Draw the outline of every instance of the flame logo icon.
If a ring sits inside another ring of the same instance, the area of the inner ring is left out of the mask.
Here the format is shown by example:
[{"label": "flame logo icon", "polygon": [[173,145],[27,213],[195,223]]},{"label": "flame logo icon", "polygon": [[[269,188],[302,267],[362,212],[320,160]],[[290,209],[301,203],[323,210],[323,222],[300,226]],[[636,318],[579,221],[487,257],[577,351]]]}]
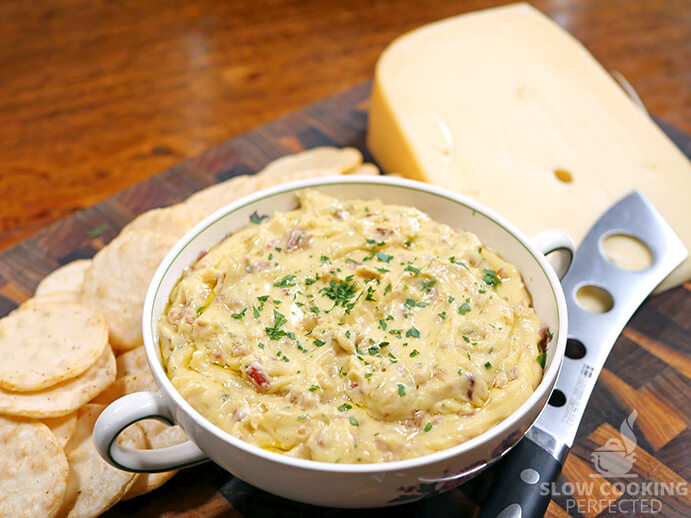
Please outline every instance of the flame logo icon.
[{"label": "flame logo icon", "polygon": [[634,409],[624,421],[620,424],[620,439],[613,438],[608,440],[604,446],[602,446],[591,453],[592,462],[598,473],[590,476],[608,478],[634,478],[638,475],[630,472],[633,467],[635,460],[635,450],[637,445],[637,441],[633,430],[633,426],[638,412]]}]

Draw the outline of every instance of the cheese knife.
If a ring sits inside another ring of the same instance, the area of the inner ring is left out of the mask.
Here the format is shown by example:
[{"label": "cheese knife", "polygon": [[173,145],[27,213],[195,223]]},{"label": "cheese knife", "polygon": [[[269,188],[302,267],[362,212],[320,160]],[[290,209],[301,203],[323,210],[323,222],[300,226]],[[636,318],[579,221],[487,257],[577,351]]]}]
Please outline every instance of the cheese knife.
[{"label": "cheese knife", "polygon": [[[571,266],[561,282],[567,302],[568,326],[566,356],[549,402],[522,440],[505,456],[497,470],[497,479],[478,518],[531,518],[544,516],[551,498],[550,492],[541,489],[556,481],[573,441],[598,377],[617,338],[632,315],[654,288],[687,257],[688,253],[681,241],[649,201],[639,191],[634,191],[611,207],[593,226],[576,252]],[[630,271],[617,267],[604,256],[601,246],[604,239],[616,233],[635,237],[648,247],[652,255],[652,265],[643,271]],[[611,310],[601,313],[590,313],[577,302],[577,291],[584,286],[594,286],[605,290],[613,299]]]}]

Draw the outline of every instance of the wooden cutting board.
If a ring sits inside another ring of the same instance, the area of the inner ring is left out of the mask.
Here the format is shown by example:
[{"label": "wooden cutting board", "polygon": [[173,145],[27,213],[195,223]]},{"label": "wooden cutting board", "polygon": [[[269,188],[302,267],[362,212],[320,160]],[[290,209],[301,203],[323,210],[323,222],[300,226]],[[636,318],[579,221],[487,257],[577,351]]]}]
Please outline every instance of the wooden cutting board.
[{"label": "wooden cutting board", "polygon": [[[566,463],[547,516],[610,516],[646,514],[644,505],[654,510],[661,506],[660,515],[685,517],[691,507],[691,499],[677,490],[691,478],[691,354],[691,283],[645,301],[619,338],[599,380],[580,429],[579,437]],[[91,257],[136,215],[150,209],[180,201],[201,188],[236,175],[252,173],[279,156],[319,145],[357,146],[371,162],[364,145],[370,83],[364,84],[263,126],[213,148],[107,200],[56,223],[28,240],[0,253],[0,315],[4,315],[32,294],[40,279],[60,265],[79,258]],[[470,516],[477,509],[496,470],[489,472],[457,489],[421,501],[383,510],[335,510],[302,505],[266,493],[240,481],[212,463],[185,470],[154,493],[115,505],[105,516],[263,517],[268,516],[333,517],[344,516]],[[600,478],[591,453],[611,439],[618,440],[621,422],[635,409],[638,413],[634,426],[637,446],[630,478]],[[652,483],[672,489],[661,496],[620,493],[621,483]],[[661,123],[688,155],[691,139]],[[583,493],[585,484],[595,490],[590,496]]]}]

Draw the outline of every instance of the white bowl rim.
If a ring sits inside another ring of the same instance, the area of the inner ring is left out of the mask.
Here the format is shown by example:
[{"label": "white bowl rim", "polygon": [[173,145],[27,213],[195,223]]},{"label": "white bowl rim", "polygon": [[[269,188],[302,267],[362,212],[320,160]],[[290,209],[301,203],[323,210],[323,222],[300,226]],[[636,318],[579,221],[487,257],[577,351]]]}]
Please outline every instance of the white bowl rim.
[{"label": "white bowl rim", "polygon": [[[381,176],[346,175],[324,177],[294,181],[265,189],[236,200],[210,214],[186,233],[166,255],[154,275],[147,290],[142,317],[144,346],[148,362],[156,381],[185,413],[192,417],[197,425],[217,438],[251,454],[267,460],[305,470],[342,473],[366,473],[375,474],[424,467],[462,454],[499,435],[505,435],[528,410],[537,404],[538,400],[547,397],[548,386],[553,386],[559,373],[565,350],[567,334],[567,306],[560,282],[555,272],[543,254],[532,246],[528,237],[510,222],[492,210],[464,196],[433,185],[409,179]],[[481,434],[455,446],[428,455],[390,462],[354,464],[334,463],[297,458],[269,451],[242,440],[226,432],[203,416],[186,401],[175,388],[166,374],[160,361],[151,324],[154,304],[157,299],[161,282],[177,256],[192,242],[195,237],[228,214],[270,197],[292,191],[338,184],[390,185],[425,192],[464,206],[481,214],[501,227],[514,237],[537,262],[549,281],[557,308],[559,329],[557,339],[550,342],[556,345],[553,358],[536,389],[523,404],[504,419]]]}]

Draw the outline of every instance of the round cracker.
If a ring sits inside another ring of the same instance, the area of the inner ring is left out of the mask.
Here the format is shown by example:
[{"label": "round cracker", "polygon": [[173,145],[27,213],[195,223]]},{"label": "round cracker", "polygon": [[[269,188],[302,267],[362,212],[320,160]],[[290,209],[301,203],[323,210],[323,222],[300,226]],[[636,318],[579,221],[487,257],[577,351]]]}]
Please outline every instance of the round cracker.
[{"label": "round cracker", "polygon": [[235,200],[259,190],[256,185],[256,176],[241,175],[231,178],[223,182],[211,186],[199,191],[188,198],[183,205],[191,206],[210,213],[222,207]]},{"label": "round cracker", "polygon": [[137,374],[129,375],[116,379],[112,384],[94,398],[91,402],[99,404],[109,404],[124,395],[142,391],[148,391],[157,392],[158,388],[150,371],[146,371]]},{"label": "round cracker", "polygon": [[142,230],[150,231],[173,236],[180,238],[190,229],[207,215],[207,211],[192,205],[177,204],[169,207],[150,210],[142,214],[137,217],[122,229],[121,234]]},{"label": "round cracker", "polygon": [[284,156],[268,164],[259,174],[267,178],[279,179],[283,177],[307,171],[323,171],[330,175],[337,175],[346,174],[362,164],[362,155],[357,149],[348,147],[340,148],[323,146],[314,148],[298,153]]},{"label": "round cracker", "polygon": [[[69,463],[70,475],[63,503],[60,509],[60,516],[66,516],[70,518],[93,517],[100,515],[115,504],[129,489],[135,481],[136,474],[114,468],[101,457],[95,446],[92,435],[94,423],[105,407],[101,405],[88,404],[80,409],[75,433],[67,448],[67,459]],[[134,424],[121,433],[118,442],[124,446],[139,448],[145,447],[147,441],[139,424]]]},{"label": "round cracker", "polygon": [[80,303],[82,293],[73,291],[55,291],[53,292],[45,293],[40,295],[36,295],[30,298],[21,304],[20,308],[24,308],[39,303],[53,302],[56,303]]},{"label": "round cracker", "polygon": [[149,283],[159,264],[169,250],[177,241],[175,237],[148,231],[138,230],[120,235],[96,254],[85,276],[82,293],[82,302],[103,312],[107,320],[112,348],[119,350],[129,350],[142,344],[141,318],[144,300]]},{"label": "round cracker", "polygon": [[116,378],[119,378],[130,375],[150,372],[150,370],[144,347],[142,346],[122,353],[116,357],[116,361],[117,371]]},{"label": "round cracker", "polygon": [[[146,437],[147,449],[154,449],[163,448],[180,444],[186,441],[187,437],[180,426],[169,426],[157,420],[147,419],[138,423],[142,428]],[[155,490],[166,482],[175,475],[178,471],[169,471],[169,472],[141,474],[137,477],[134,483],[127,493],[123,496],[123,500],[127,500]]]},{"label": "round cracker", "polygon": [[64,381],[46,389],[34,392],[11,392],[0,389],[0,413],[17,416],[43,418],[64,416],[76,410],[110,385],[115,380],[115,358],[110,347],[105,347],[96,362],[82,374],[69,380]]},{"label": "round cracker", "polygon": [[351,171],[346,174],[359,175],[376,176],[380,175],[380,171],[378,167],[371,163],[364,163]]},{"label": "round cracker", "polygon": [[106,322],[102,314],[86,306],[75,303],[42,302],[38,300],[15,311],[0,321],[0,388],[15,391],[36,391],[74,377],[86,371],[98,359],[108,342],[108,331]]},{"label": "round cracker", "polygon": [[0,517],[54,517],[60,507],[66,489],[68,478],[68,464],[64,452],[47,426],[37,421],[21,421],[0,417]]},{"label": "round cracker", "polygon": [[69,263],[55,270],[47,276],[38,284],[35,295],[44,295],[49,293],[65,291],[80,292],[84,277],[85,272],[91,263],[91,259],[80,259]]},{"label": "round cracker", "polygon": [[64,449],[74,433],[77,422],[77,412],[74,412],[65,416],[52,418],[45,418],[41,420],[44,424],[48,426],[55,437],[59,445]]}]

